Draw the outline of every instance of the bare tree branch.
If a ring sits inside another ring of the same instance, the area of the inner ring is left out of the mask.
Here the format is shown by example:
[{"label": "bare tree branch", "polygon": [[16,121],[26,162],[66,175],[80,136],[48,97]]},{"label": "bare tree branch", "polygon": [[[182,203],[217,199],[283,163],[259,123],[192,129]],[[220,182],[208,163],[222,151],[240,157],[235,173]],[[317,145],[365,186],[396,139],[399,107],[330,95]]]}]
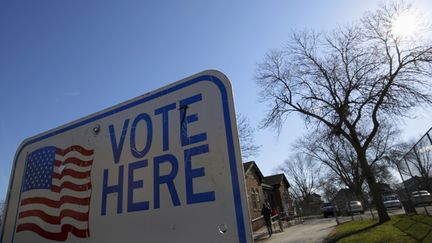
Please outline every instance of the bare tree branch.
[{"label": "bare tree branch", "polygon": [[248,119],[244,116],[240,114],[237,114],[237,124],[239,136],[240,147],[242,155],[243,160],[245,160],[251,157],[259,155],[258,154],[261,146],[255,144],[254,134],[254,130],[251,126]]}]

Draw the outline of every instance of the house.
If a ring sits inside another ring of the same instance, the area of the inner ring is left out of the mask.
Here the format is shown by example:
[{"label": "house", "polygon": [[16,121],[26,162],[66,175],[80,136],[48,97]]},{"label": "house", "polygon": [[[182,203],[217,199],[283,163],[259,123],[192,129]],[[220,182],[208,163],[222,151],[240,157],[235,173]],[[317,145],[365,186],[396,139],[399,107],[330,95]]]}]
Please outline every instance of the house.
[{"label": "house", "polygon": [[321,198],[321,195],[314,193],[311,194],[311,199],[312,203],[316,203],[315,204],[317,203],[322,204],[323,202]]},{"label": "house", "polygon": [[252,227],[254,231],[260,228],[265,224],[264,220],[258,220],[261,216],[261,209],[262,205],[265,201],[265,199],[262,187],[262,182],[264,177],[263,175],[254,161],[251,161],[243,164],[245,181],[246,185],[246,191],[249,213],[250,217],[252,221]]},{"label": "house", "polygon": [[254,161],[250,161],[243,164],[247,198],[248,204],[249,214],[252,221],[252,228],[254,231],[265,225],[265,223],[261,216],[261,210],[263,203],[269,202],[271,207],[276,209],[280,212],[288,212],[292,206],[292,202],[288,190],[290,186],[284,174],[280,174],[264,177],[258,166]]},{"label": "house", "polygon": [[274,175],[264,177],[263,182],[263,191],[268,202],[270,203],[271,207],[277,209],[278,212],[288,212],[292,206],[292,201],[290,198],[288,190],[290,185],[287,179],[283,173]]}]

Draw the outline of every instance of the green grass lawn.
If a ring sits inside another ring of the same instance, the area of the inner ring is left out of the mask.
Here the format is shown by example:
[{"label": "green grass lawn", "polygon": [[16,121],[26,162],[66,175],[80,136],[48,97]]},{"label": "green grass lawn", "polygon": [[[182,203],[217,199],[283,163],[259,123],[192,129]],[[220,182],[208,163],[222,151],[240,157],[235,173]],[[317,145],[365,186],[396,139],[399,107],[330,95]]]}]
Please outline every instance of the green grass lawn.
[{"label": "green grass lawn", "polygon": [[365,242],[369,243],[378,242],[416,242],[420,241],[427,242],[432,242],[432,217],[420,215],[399,215],[397,216],[392,216],[391,220],[383,224],[377,224],[378,220],[360,220],[347,222],[340,225],[329,235],[328,240],[330,242]]}]

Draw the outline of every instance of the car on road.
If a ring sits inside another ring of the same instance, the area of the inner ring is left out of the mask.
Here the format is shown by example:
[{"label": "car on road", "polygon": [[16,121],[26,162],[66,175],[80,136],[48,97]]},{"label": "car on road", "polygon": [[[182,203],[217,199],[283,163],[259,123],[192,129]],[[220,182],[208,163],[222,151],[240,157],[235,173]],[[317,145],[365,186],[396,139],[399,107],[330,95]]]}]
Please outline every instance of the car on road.
[{"label": "car on road", "polygon": [[402,208],[402,205],[397,195],[386,195],[388,196],[383,196],[383,201],[384,205],[387,209],[394,208]]},{"label": "car on road", "polygon": [[323,213],[324,218],[326,218],[331,215],[334,216],[335,216],[335,214],[337,210],[335,206],[330,202],[329,202],[322,204],[321,210]]},{"label": "car on road", "polygon": [[412,194],[412,199],[413,203],[415,206],[427,204],[430,205],[432,204],[432,196],[428,191],[424,190],[421,190],[417,191],[413,191]]},{"label": "car on road", "polygon": [[364,214],[364,209],[361,202],[359,201],[351,201],[347,203],[345,208],[345,212],[350,215],[350,214],[359,213]]}]

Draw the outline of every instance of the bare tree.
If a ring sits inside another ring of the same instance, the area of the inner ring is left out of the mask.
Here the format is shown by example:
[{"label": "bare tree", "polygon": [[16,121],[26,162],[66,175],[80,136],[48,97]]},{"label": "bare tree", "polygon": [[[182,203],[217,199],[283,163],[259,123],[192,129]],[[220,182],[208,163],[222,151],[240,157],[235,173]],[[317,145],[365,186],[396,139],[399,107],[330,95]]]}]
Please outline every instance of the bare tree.
[{"label": "bare tree", "polygon": [[[315,131],[298,140],[295,146],[296,150],[302,151],[323,164],[330,169],[326,177],[333,178],[338,184],[348,188],[359,198],[363,198],[364,184],[366,178],[360,166],[359,160],[357,158],[357,154],[350,144],[343,138],[325,135],[329,133],[322,131],[319,133]],[[389,125],[383,125],[380,129],[376,137],[370,147],[367,156],[369,162],[369,166],[374,173],[379,182],[387,182],[392,179],[388,164],[384,158],[396,139],[399,132]]]},{"label": "bare tree", "polygon": [[312,157],[301,155],[303,154],[295,154],[283,163],[278,169],[284,172],[290,180],[290,190],[292,191],[294,198],[298,201],[308,201],[313,193],[317,192],[320,186],[319,182],[321,174],[321,168],[320,164],[314,161]]},{"label": "bare tree", "polygon": [[332,174],[326,174],[320,180],[321,190],[323,193],[323,198],[328,201],[333,201],[333,200],[337,193],[340,188],[339,185],[340,183],[337,177]]},{"label": "bare tree", "polygon": [[345,140],[334,138],[324,138],[315,137],[314,139],[312,133],[306,138],[300,139],[297,143],[295,147],[306,154],[307,154],[327,167],[329,170],[326,177],[331,178],[336,182],[344,187],[346,186],[358,196],[362,196],[362,187],[365,179],[361,172],[361,170],[355,151],[349,146]]},{"label": "bare tree", "polygon": [[396,35],[393,30],[392,25],[399,16],[411,10],[412,6],[402,3],[396,3],[383,6],[375,12],[368,12],[357,22],[351,25],[337,28],[332,33],[295,32],[284,50],[272,51],[266,55],[264,61],[257,67],[256,80],[262,89],[261,98],[271,106],[264,122],[264,126],[274,126],[280,129],[286,116],[294,112],[301,114],[309,128],[328,127],[333,135],[342,137],[352,146],[365,176],[378,212],[380,223],[390,219],[382,201],[373,171],[367,157],[371,145],[374,141],[382,123],[388,120],[406,117],[415,106],[431,104],[431,87],[430,82],[432,62],[432,43],[419,35],[414,39]]},{"label": "bare tree", "polygon": [[251,157],[256,156],[258,155],[260,148],[260,146],[255,144],[254,133],[255,131],[250,124],[248,118],[240,114],[237,114],[237,124],[239,136],[240,148],[242,153],[242,157],[244,160]]}]

